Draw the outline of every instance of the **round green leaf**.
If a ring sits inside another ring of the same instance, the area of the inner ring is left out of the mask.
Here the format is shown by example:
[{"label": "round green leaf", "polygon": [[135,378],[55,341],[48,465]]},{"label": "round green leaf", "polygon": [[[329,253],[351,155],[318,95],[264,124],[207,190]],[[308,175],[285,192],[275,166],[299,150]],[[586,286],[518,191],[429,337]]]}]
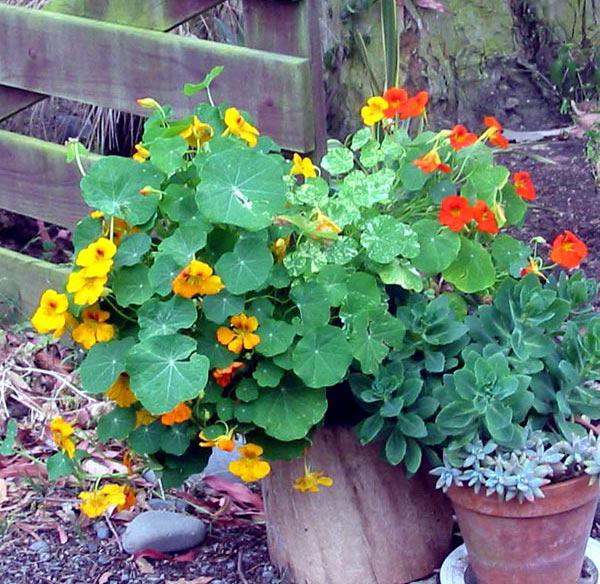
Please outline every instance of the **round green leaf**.
[{"label": "round green leaf", "polygon": [[347,173],[354,168],[354,154],[350,149],[343,147],[334,147],[324,156],[321,162],[322,168],[331,175],[336,176]]},{"label": "round green leaf", "polygon": [[172,280],[180,273],[186,262],[178,262],[169,255],[157,254],[153,263],[148,273],[148,280],[153,290],[160,295],[165,296],[169,294],[172,290]]},{"label": "round green leaf", "polygon": [[135,343],[134,339],[130,338],[125,339],[112,341],[105,343],[98,343],[92,347],[79,367],[79,373],[83,389],[87,392],[93,394],[105,393],[116,380],[119,375],[125,371],[125,355]]},{"label": "round green leaf", "polygon": [[237,296],[231,294],[224,289],[220,294],[205,297],[203,301],[202,309],[206,318],[212,322],[219,324],[223,324],[228,317],[242,312],[245,304],[244,298]]},{"label": "round green leaf", "polygon": [[292,343],[295,336],[295,328],[291,325],[283,321],[269,320],[262,321],[259,330],[261,342],[256,348],[257,352],[267,357],[272,357],[285,352]]},{"label": "round green leaf", "polygon": [[149,425],[142,426],[132,431],[128,438],[128,444],[133,451],[140,454],[154,454],[160,450],[161,440],[168,427],[162,425],[158,420]]},{"label": "round green leaf", "polygon": [[423,289],[423,282],[420,272],[407,260],[401,260],[395,259],[390,263],[378,269],[378,273],[383,283],[387,285],[397,285],[407,290],[412,290],[420,293]]},{"label": "round green leaf", "polygon": [[152,297],[153,291],[149,281],[149,270],[144,264],[139,264],[134,266],[122,268],[114,273],[112,280],[112,288],[115,294],[116,301],[120,306],[139,305],[143,304]]},{"label": "round green leaf", "polygon": [[166,188],[159,204],[160,208],[172,221],[180,222],[192,220],[200,214],[195,199],[195,192],[183,185],[175,184],[171,184]]},{"label": "round green leaf", "polygon": [[399,222],[391,216],[379,216],[366,221],[361,236],[361,244],[367,251],[367,255],[376,262],[385,264],[390,262],[399,255],[409,258],[415,257],[419,252],[419,245],[415,232],[407,225]]},{"label": "round green leaf", "polygon": [[102,219],[95,219],[89,216],[87,216],[78,222],[73,232],[72,240],[74,249],[75,255],[82,249],[102,236],[103,227],[102,226]]},{"label": "round green leaf", "polygon": [[419,270],[427,275],[431,275],[439,273],[446,269],[456,258],[459,252],[461,243],[460,237],[457,233],[442,227],[438,221],[429,219],[425,219],[414,223],[413,228],[416,233],[420,247],[419,254],[412,259],[413,265]]},{"label": "round green leaf", "polygon": [[151,154],[151,161],[154,166],[166,174],[171,175],[183,165],[183,155],[188,149],[186,142],[179,136],[165,138],[159,138],[153,141],[148,147]]},{"label": "round green leaf", "polygon": [[197,318],[197,311],[193,301],[179,296],[174,296],[166,301],[161,301],[157,299],[152,299],[139,309],[138,314],[138,322],[140,327],[139,336],[141,340],[158,335],[168,335],[190,327],[194,324]]},{"label": "round green leaf", "polygon": [[132,266],[140,262],[142,258],[149,250],[151,246],[151,239],[146,233],[134,233],[126,236],[120,244],[117,251],[114,262],[114,268],[117,269],[124,266]]},{"label": "round green leaf", "polygon": [[332,326],[328,325],[314,331],[309,332],[304,338],[299,341],[292,354],[294,372],[298,375],[307,386],[313,388],[330,387],[338,383],[343,379],[352,360],[352,353],[351,348],[342,330]]},{"label": "round green leaf", "polygon": [[327,292],[329,297],[329,305],[337,307],[342,303],[348,292],[347,282],[348,280],[348,272],[343,266],[335,265],[326,265],[320,272],[317,277],[317,282],[323,286]]},{"label": "round green leaf", "polygon": [[[243,378],[236,387],[235,393],[237,398],[238,399],[244,402],[251,402],[257,399],[259,395],[259,389],[257,383],[253,379],[247,378]],[[221,435],[222,433],[222,427],[221,429]]]},{"label": "round green leaf", "polygon": [[51,481],[55,481],[62,477],[70,476],[74,474],[75,470],[75,467],[72,459],[71,459],[62,452],[58,452],[48,458],[46,462],[46,466],[48,477]]},{"label": "round green leaf", "polygon": [[167,453],[179,456],[186,452],[195,433],[194,429],[189,423],[184,423],[182,424],[176,424],[167,428],[166,432],[163,432],[160,438],[160,449]]},{"label": "round green leaf", "polygon": [[290,296],[300,311],[302,322],[305,327],[312,328],[322,326],[328,323],[330,318],[329,295],[323,286],[314,281],[312,282],[302,282],[296,285],[292,288]]},{"label": "round green leaf", "polygon": [[170,256],[178,263],[185,264],[193,260],[197,251],[205,247],[207,242],[207,232],[204,230],[194,225],[186,225],[177,228],[171,236],[161,242],[158,249],[160,253]]},{"label": "round green leaf", "polygon": [[124,408],[116,407],[110,412],[99,418],[96,431],[98,438],[101,442],[106,442],[111,439],[124,440],[135,427],[136,417],[134,408]]},{"label": "round green leaf", "polygon": [[139,190],[147,186],[159,189],[164,175],[158,171],[150,164],[139,163],[130,158],[114,156],[107,156],[99,159],[81,181],[82,196],[87,205],[94,209],[100,210],[108,217],[115,216],[123,219],[131,225],[140,225],[149,221],[157,210],[158,198],[155,194],[144,196],[140,194]]},{"label": "round green leaf", "polygon": [[201,212],[213,223],[222,223],[235,225],[253,231],[271,226],[273,216],[282,212],[284,207],[286,186],[283,180],[284,167],[274,158],[252,149],[237,149],[212,154],[204,163],[201,170],[202,181],[198,187],[196,201]]},{"label": "round green leaf", "polygon": [[471,293],[482,291],[494,284],[496,280],[496,275],[490,254],[477,242],[462,237],[461,248],[456,260],[443,272],[444,278],[462,292]]},{"label": "round green leaf", "polygon": [[193,339],[179,334],[161,336],[155,336],[147,339],[134,346],[127,355],[126,363],[132,389],[144,407],[153,414],[162,414],[168,412],[184,401],[193,399],[201,395],[208,379],[209,359],[203,355],[193,354],[196,348],[196,344]]},{"label": "round green leaf", "polygon": [[261,360],[253,373],[253,377],[260,387],[276,387],[278,386],[285,371],[274,364],[271,361]]}]

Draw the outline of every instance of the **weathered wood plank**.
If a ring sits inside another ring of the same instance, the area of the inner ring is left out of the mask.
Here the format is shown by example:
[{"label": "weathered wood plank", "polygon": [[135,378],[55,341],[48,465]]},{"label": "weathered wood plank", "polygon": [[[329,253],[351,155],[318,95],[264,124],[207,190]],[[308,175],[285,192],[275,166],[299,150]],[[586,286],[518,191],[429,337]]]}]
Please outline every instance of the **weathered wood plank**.
[{"label": "weathered wood plank", "polygon": [[314,146],[314,125],[306,105],[312,102],[308,59],[254,50],[207,41],[170,35],[64,15],[0,5],[0,35],[7,50],[0,52],[0,84],[50,94],[135,113],[146,113],[135,105],[135,98],[151,96],[164,103],[171,103],[177,112],[188,112],[197,100],[183,96],[181,89],[184,83],[199,79],[215,65],[225,65],[225,73],[214,82],[213,94],[218,102],[225,99],[254,114],[261,131],[272,136],[286,148],[309,152]]},{"label": "weathered wood plank", "polygon": [[212,8],[225,1],[223,0],[128,0],[124,2],[120,0],[52,0],[43,10],[127,25],[142,28],[167,31],[172,29],[195,16]]},{"label": "weathered wood plank", "polygon": [[46,98],[47,96],[37,93],[30,92],[20,89],[2,86],[0,86],[0,122],[31,105]]},{"label": "weathered wood plank", "polygon": [[36,139],[5,131],[0,132],[0,207],[8,210],[70,228],[89,210],[81,198],[79,189],[80,175],[76,166],[65,162],[66,151],[64,147]]},{"label": "weathered wood plank", "polygon": [[244,0],[245,37],[247,46],[267,51],[271,51],[308,58],[310,65],[312,98],[307,104],[307,111],[312,108],[313,127],[317,146],[313,156],[318,159],[324,154],[327,136],[325,95],[322,46],[319,25],[319,18],[323,3],[318,0],[302,0],[298,2],[287,0]]},{"label": "weathered wood plank", "polygon": [[0,247],[0,312],[5,313],[13,312],[14,304],[17,306],[19,320],[26,320],[30,318],[38,303],[39,298],[44,289],[51,288],[62,291],[68,273],[68,269]]}]

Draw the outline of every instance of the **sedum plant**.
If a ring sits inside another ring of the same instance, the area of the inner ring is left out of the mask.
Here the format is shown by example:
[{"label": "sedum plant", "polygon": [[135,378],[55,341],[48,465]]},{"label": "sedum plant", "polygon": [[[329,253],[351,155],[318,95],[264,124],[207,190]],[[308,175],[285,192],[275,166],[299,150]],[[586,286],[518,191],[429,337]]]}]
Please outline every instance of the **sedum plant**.
[{"label": "sedum plant", "polygon": [[[524,449],[526,426],[571,438],[577,415],[591,416],[598,405],[588,383],[597,373],[600,328],[589,312],[596,285],[579,274],[551,276],[554,267],[576,268],[588,253],[584,243],[568,230],[553,241],[549,264],[541,258],[542,240],[522,243],[506,231],[520,225],[536,190],[527,172],[513,174],[494,162],[494,150],[508,146],[499,121],[487,117],[480,135],[460,126],[436,132],[425,129],[426,91],[412,96],[395,87],[382,96],[370,98],[361,113],[365,126],[342,143],[333,140],[319,166],[297,153],[288,161],[275,142],[260,133],[249,115],[225,104],[202,103],[186,118],[175,117],[170,107],[148,98],[138,102],[152,111],[132,158],[104,157],[85,172],[76,146],[72,155],[83,172],[82,197],[93,210],[74,231],[75,258],[65,292],[46,290],[32,321],[38,331],[60,336],[68,331],[86,352],[79,369],[83,390],[108,398],[112,408],[97,421],[99,441],[120,440],[160,473],[164,486],[174,486],[205,466],[210,447],[233,451],[237,435],[247,440],[231,470],[245,481],[260,480],[270,472],[269,460],[306,456],[314,432],[330,413],[349,424],[358,420],[356,431],[361,443],[379,442],[388,461],[415,474],[425,459],[439,462],[442,449],[453,473],[460,470],[463,449],[477,440],[494,440],[500,448]],[[54,433],[59,452],[53,457],[54,477],[72,472],[85,454],[75,448],[72,425]],[[305,493],[332,486],[331,479],[305,461],[305,471],[293,487]],[[219,71],[212,71],[203,83],[185,87],[188,95],[206,89]]]}]

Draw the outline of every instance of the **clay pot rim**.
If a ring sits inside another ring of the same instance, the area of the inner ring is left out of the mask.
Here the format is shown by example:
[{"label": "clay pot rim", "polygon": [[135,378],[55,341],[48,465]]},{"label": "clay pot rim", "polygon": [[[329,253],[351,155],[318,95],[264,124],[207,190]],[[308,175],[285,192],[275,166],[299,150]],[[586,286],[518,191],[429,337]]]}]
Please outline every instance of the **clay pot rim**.
[{"label": "clay pot rim", "polygon": [[480,514],[501,517],[528,518],[556,515],[584,505],[600,495],[600,486],[597,482],[591,485],[589,475],[583,475],[566,481],[548,485],[542,488],[545,497],[534,502],[525,501],[521,503],[516,499],[506,502],[501,500],[494,494],[487,497],[483,488],[478,495],[470,486],[459,487],[454,485],[448,490],[447,494],[454,506],[458,506]]}]

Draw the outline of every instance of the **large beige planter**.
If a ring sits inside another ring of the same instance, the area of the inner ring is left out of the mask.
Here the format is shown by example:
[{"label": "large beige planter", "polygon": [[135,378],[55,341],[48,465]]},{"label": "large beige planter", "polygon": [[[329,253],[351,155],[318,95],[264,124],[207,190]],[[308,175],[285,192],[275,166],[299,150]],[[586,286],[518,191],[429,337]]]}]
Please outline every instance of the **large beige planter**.
[{"label": "large beige planter", "polygon": [[379,445],[360,446],[351,429],[328,428],[318,431],[310,452],[310,461],[313,469],[323,471],[334,479],[335,485],[316,494],[300,493],[292,489],[293,480],[303,474],[303,461],[273,462],[272,474],[264,481],[264,494],[267,518],[268,543],[272,561],[296,584],[402,584],[428,576],[439,567],[450,550],[452,527],[452,512],[448,500],[434,488],[429,476],[423,472],[409,481],[401,469],[390,466],[381,458]]}]

